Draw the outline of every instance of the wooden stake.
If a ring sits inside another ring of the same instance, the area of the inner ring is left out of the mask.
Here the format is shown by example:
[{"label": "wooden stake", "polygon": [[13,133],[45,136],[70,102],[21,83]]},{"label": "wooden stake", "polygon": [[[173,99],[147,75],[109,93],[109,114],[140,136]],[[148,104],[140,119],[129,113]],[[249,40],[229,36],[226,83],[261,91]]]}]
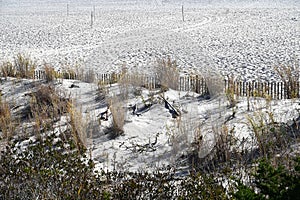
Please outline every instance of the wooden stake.
[{"label": "wooden stake", "polygon": [[67,4],[67,16],[69,16],[69,4]]},{"label": "wooden stake", "polygon": [[184,8],[182,4],[182,19],[184,23]]},{"label": "wooden stake", "polygon": [[93,11],[91,11],[91,29],[93,25]]},{"label": "wooden stake", "polygon": [[95,4],[93,7],[93,12],[94,22],[95,20]]}]

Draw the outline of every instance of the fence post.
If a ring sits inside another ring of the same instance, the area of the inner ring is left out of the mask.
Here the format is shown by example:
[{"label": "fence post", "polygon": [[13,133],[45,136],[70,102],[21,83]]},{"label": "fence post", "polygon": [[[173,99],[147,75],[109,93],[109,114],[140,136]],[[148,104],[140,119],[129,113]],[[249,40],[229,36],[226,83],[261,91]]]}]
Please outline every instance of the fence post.
[{"label": "fence post", "polygon": [[277,89],[276,89],[277,91],[276,96],[277,94],[277,99],[280,99],[281,94],[280,89],[280,82],[277,82]]},{"label": "fence post", "polygon": [[204,84],[205,94],[209,94],[209,90],[206,82],[204,78],[203,79]]},{"label": "fence post", "polygon": [[196,75],[196,83],[195,81],[196,86],[195,84],[196,89],[196,93],[200,94],[199,93],[199,87],[198,89],[199,85],[199,81],[198,83],[199,79],[198,81],[199,77],[200,76]]},{"label": "fence post", "polygon": [[296,89],[297,93],[297,98],[299,98],[300,97],[299,92],[299,85],[300,85],[298,80]]}]

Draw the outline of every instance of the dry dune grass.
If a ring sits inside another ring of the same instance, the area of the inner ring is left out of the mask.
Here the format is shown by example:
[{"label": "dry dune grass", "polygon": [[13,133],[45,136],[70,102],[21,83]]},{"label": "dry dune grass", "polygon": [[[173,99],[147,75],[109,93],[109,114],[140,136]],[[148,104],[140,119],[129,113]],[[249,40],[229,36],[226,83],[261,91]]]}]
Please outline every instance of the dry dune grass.
[{"label": "dry dune grass", "polygon": [[21,54],[17,54],[17,56],[15,56],[13,62],[7,62],[3,63],[0,67],[2,76],[6,78],[9,77],[28,78],[33,78],[34,74],[34,70],[36,69],[36,65],[28,56]]},{"label": "dry dune grass", "polygon": [[179,72],[177,66],[176,61],[172,61],[171,58],[166,59],[168,60],[161,59],[163,60],[158,60],[157,63],[156,75],[158,80],[160,80],[162,89],[166,89],[170,88],[176,90],[178,89],[179,79]]},{"label": "dry dune grass", "polygon": [[295,66],[291,66],[279,65],[281,66],[277,66],[274,68],[276,73],[277,73],[281,80],[285,85],[286,95],[287,93],[287,98],[297,98],[299,95],[299,66],[293,65]]},{"label": "dry dune grass", "polygon": [[12,135],[14,131],[14,126],[11,113],[9,103],[1,99],[1,94],[0,96],[0,131],[2,132],[3,136],[3,138],[10,138]]},{"label": "dry dune grass", "polygon": [[120,97],[116,96],[113,97],[111,97],[109,101],[110,109],[111,113],[113,117],[113,125],[111,134],[111,138],[115,138],[119,136],[124,133],[123,126],[124,128],[126,113],[124,102],[125,101],[122,101]]},{"label": "dry dune grass", "polygon": [[224,78],[219,74],[217,70],[215,70],[211,69],[207,71],[208,72],[203,74],[205,79],[206,84],[208,88],[209,93],[211,97],[215,97],[221,94],[224,94]]},{"label": "dry dune grass", "polygon": [[86,125],[84,118],[83,120],[82,112],[81,112],[77,110],[76,109],[74,105],[70,100],[67,105],[67,113],[69,117],[69,131],[78,150],[83,150],[87,148],[87,132],[86,128],[87,124]]}]

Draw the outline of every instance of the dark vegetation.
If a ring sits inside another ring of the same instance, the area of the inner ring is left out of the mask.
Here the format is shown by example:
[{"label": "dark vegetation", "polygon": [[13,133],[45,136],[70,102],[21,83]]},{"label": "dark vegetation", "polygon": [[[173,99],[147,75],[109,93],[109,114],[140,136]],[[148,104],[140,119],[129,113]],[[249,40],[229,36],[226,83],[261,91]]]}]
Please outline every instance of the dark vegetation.
[{"label": "dark vegetation", "polygon": [[[172,169],[167,169],[163,172],[151,172],[153,173],[141,172],[134,173],[126,172],[94,172],[94,162],[87,158],[85,150],[78,150],[73,140],[66,141],[58,140],[56,134],[52,134],[32,141],[30,139],[25,148],[18,140],[11,141],[1,153],[0,172],[0,199],[35,199],[39,198],[44,199],[228,199],[232,198],[237,199],[299,199],[298,194],[300,183],[300,156],[289,159],[287,165],[286,160],[274,162],[274,159],[259,159],[254,162],[259,166],[251,168],[245,168],[252,171],[250,182],[244,184],[242,180],[237,178],[242,174],[236,174],[227,172],[203,173],[192,170],[188,176],[179,176],[176,170]],[[221,177],[226,177],[229,182],[228,187],[223,187],[217,179]]]},{"label": "dark vegetation", "polygon": [[[263,114],[248,119],[249,125],[253,133],[252,138],[255,145],[250,149],[238,148],[236,139],[233,135],[233,130],[224,125],[221,130],[214,130],[216,143],[211,153],[205,157],[199,158],[197,145],[193,148],[190,154],[186,156],[189,168],[185,174],[175,167],[168,167],[152,172],[147,172],[95,171],[95,163],[89,158],[84,139],[84,131],[81,127],[81,119],[75,109],[71,99],[55,89],[52,83],[56,76],[52,69],[48,67],[46,83],[28,94],[29,102],[28,107],[21,109],[21,119],[16,118],[11,104],[0,97],[0,199],[300,199],[298,195],[300,188],[300,161],[299,152],[293,150],[292,146],[299,143],[299,120],[295,120],[292,124],[277,123],[271,113],[267,113],[268,121]],[[9,76],[24,78],[30,78],[33,66],[29,60],[17,56],[15,64],[6,63],[1,67],[2,75],[5,79]],[[63,116],[67,116],[66,129],[58,134],[55,124]],[[174,87],[176,77],[167,77],[163,83],[163,91],[169,87]],[[236,97],[232,90],[228,92],[230,108],[236,108]],[[124,120],[122,115],[119,119],[115,119],[114,128],[121,132],[123,127]],[[163,74],[174,70],[175,63],[169,61],[161,63],[161,66],[169,66]],[[116,111],[123,107],[117,99],[111,99],[110,104]],[[30,125],[26,130],[22,129],[22,123],[25,119]],[[196,143],[201,146],[201,136]],[[121,84],[125,89],[126,82]]]}]

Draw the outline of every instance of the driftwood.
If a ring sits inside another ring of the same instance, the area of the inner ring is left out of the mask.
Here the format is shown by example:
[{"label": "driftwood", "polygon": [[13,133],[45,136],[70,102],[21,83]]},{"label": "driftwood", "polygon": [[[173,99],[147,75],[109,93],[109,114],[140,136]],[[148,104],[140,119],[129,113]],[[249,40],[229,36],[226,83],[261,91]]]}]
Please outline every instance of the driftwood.
[{"label": "driftwood", "polygon": [[172,118],[178,118],[176,117],[180,116],[180,114],[177,110],[177,109],[172,106],[165,98],[161,96],[162,99],[164,100],[165,108],[169,110],[169,111],[172,115]]},{"label": "driftwood", "polygon": [[107,109],[103,112],[102,112],[96,117],[100,117],[100,120],[104,120],[107,121],[108,119],[108,113],[109,107],[107,107]]},{"label": "driftwood", "polygon": [[132,146],[128,146],[124,145],[124,142],[119,145],[119,147],[120,147],[124,146],[126,150],[132,150],[130,151],[139,153],[146,152],[151,152],[156,151],[156,147],[155,145],[157,144],[158,140],[159,133],[157,133],[155,137],[155,140],[152,142],[150,142],[150,139],[148,143],[144,144],[132,144]]},{"label": "driftwood", "polygon": [[68,88],[79,88],[79,86],[77,85],[74,84],[76,83],[72,83],[70,87]]}]

